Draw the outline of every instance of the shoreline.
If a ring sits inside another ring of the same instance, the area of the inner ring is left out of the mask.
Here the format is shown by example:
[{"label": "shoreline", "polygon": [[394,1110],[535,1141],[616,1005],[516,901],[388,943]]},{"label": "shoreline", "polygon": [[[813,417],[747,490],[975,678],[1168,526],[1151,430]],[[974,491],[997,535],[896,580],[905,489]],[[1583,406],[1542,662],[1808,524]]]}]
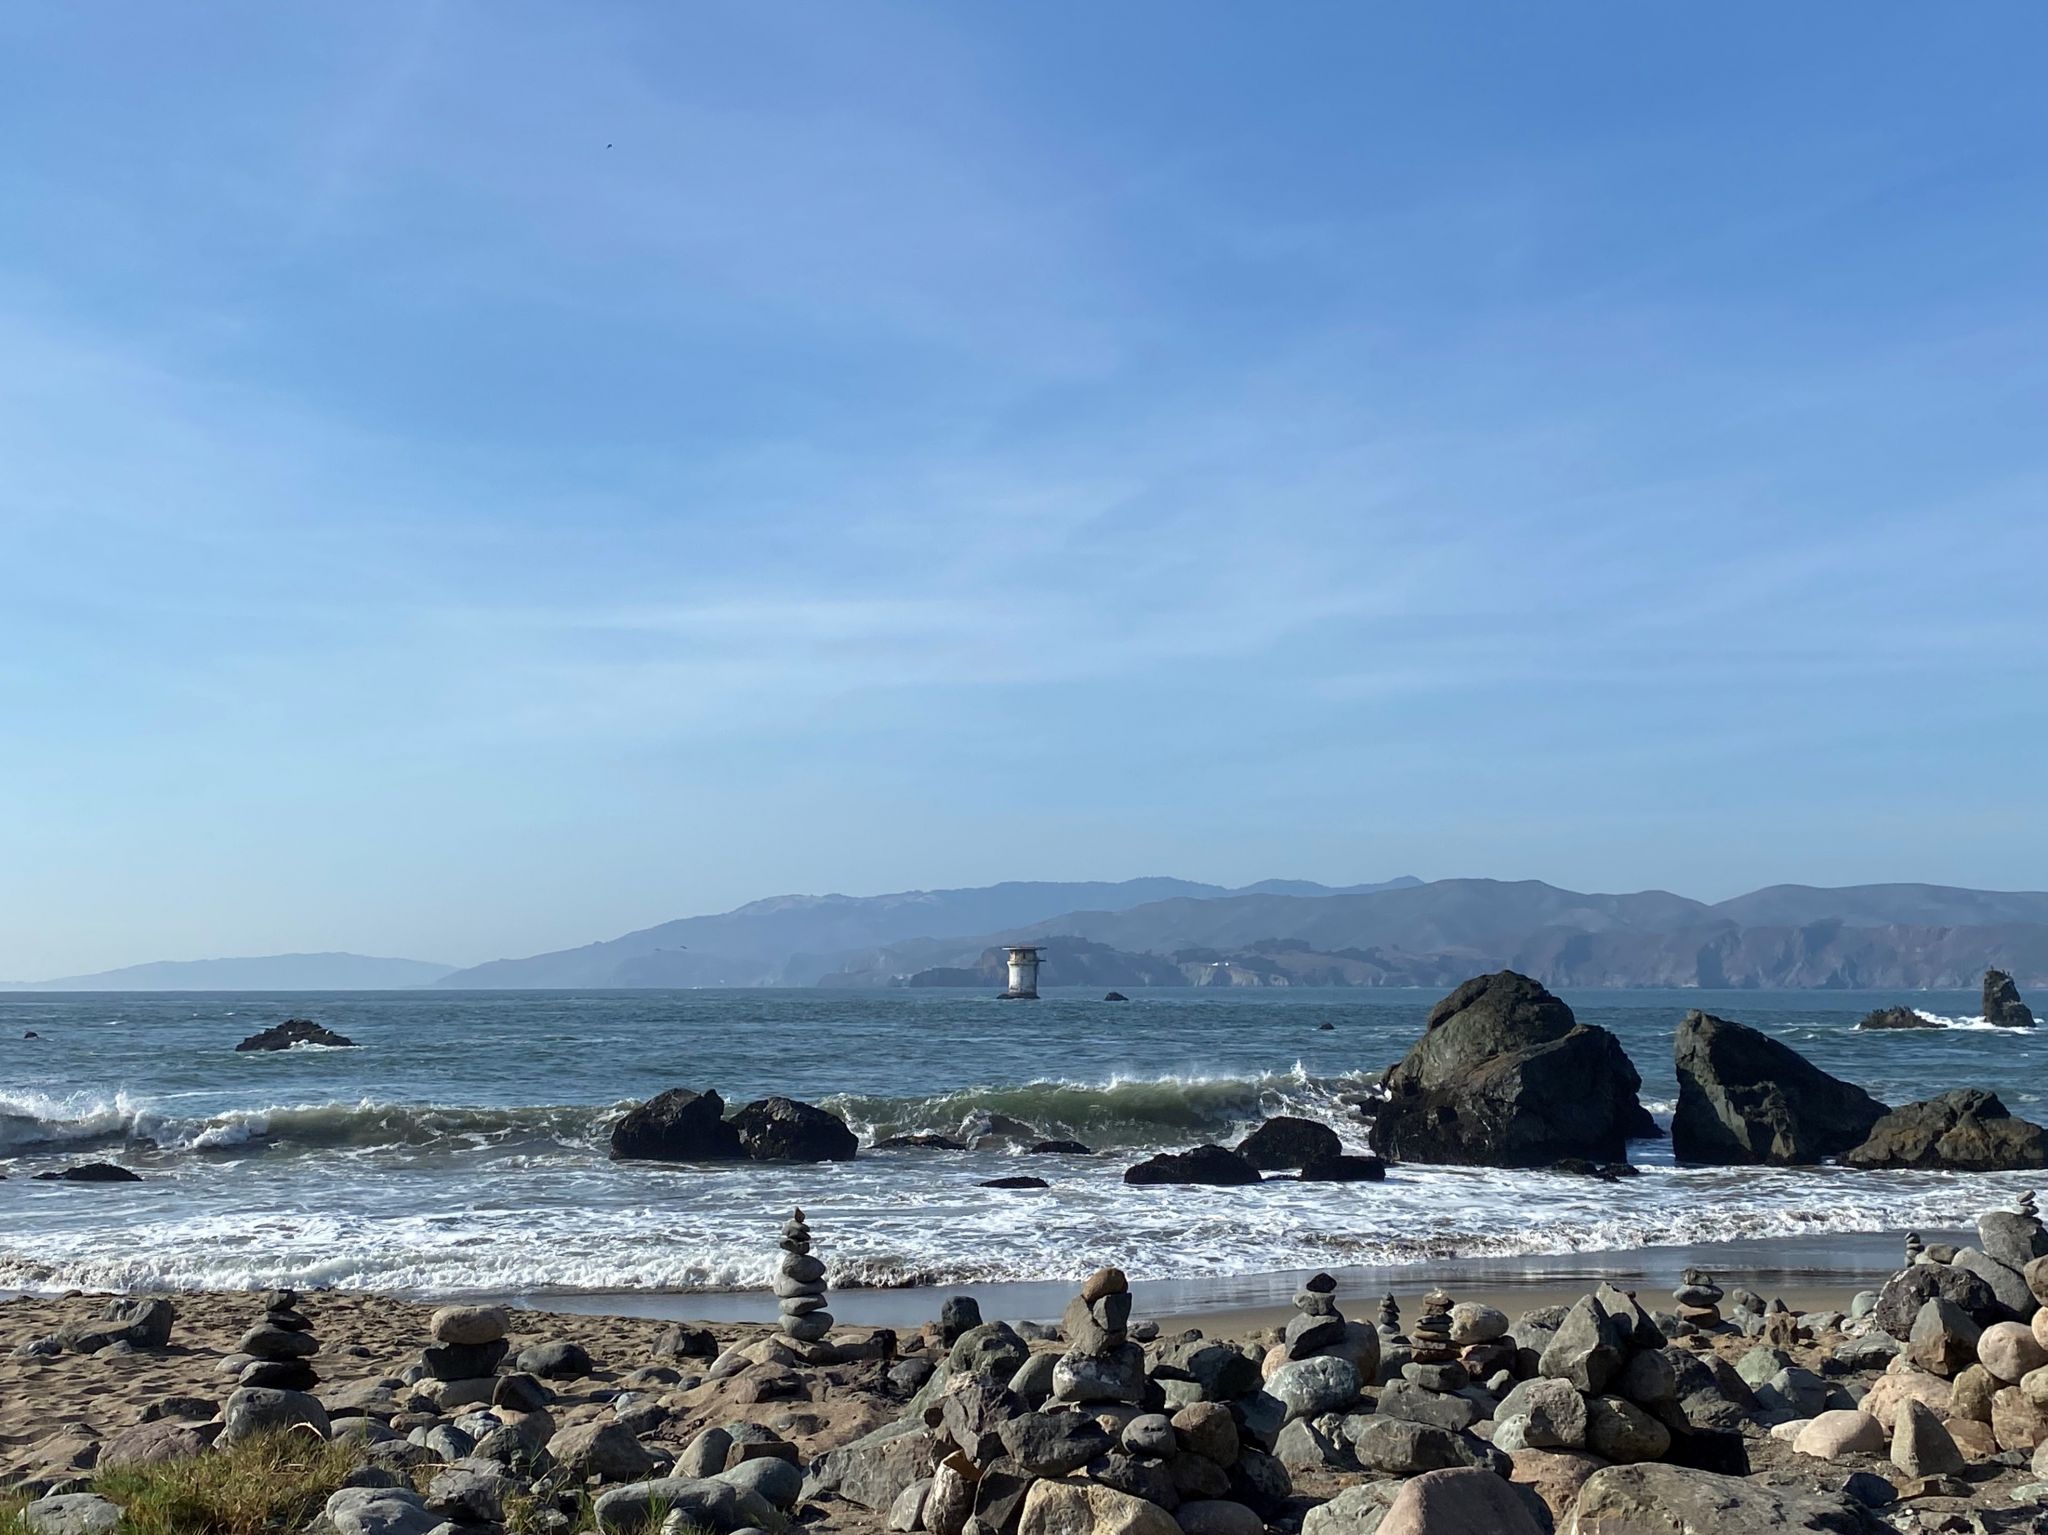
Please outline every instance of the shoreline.
[{"label": "shoreline", "polygon": [[[1581,1293],[1603,1281],[1656,1297],[1675,1286],[1684,1268],[1705,1268],[1726,1288],[1750,1288],[1800,1309],[1844,1304],[1857,1290],[1876,1287],[1897,1268],[1905,1233],[1902,1229],[1862,1233],[1823,1233],[1533,1255],[1448,1257],[1400,1265],[1329,1265],[1340,1294],[1354,1306],[1391,1292],[1403,1301],[1439,1285],[1461,1299],[1481,1301],[1513,1314]],[[306,1289],[305,1294],[419,1304],[501,1304],[536,1314],[729,1324],[767,1324],[776,1318],[775,1299],[767,1289],[659,1290],[613,1287],[578,1291],[522,1289]],[[1075,1280],[1063,1278],[945,1285],[832,1287],[834,1312],[846,1326],[913,1328],[929,1320],[946,1296],[969,1295],[990,1320],[1055,1322],[1071,1297]],[[1285,1320],[1306,1267],[1252,1273],[1131,1281],[1137,1314],[1165,1323],[1251,1329]],[[93,1295],[160,1293],[205,1297],[256,1293],[252,1289],[90,1290]],[[0,1302],[52,1299],[72,1292],[0,1290]],[[1928,1240],[1967,1243],[1970,1232],[1930,1227],[1920,1233]]]}]

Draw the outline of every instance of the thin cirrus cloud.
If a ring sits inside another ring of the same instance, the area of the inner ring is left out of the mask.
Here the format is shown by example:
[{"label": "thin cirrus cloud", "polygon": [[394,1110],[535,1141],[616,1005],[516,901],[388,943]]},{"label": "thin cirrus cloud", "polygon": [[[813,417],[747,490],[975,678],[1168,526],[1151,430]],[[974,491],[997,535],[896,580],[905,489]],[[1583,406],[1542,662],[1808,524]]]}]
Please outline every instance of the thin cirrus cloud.
[{"label": "thin cirrus cloud", "polygon": [[[1582,7],[1471,30],[1439,15],[1243,14],[1223,7],[614,11],[442,2],[321,12],[154,13],[16,12],[1,19],[0,263],[0,790],[39,812],[0,828],[0,975],[67,973],[161,954],[342,947],[461,960],[549,946],[768,893],[1163,871],[1224,880],[1483,872],[1724,893],[1769,879],[1893,876],[2024,884],[2047,850],[2025,768],[2044,744],[2040,407],[2048,388],[2041,171],[2023,155],[2033,82],[1969,27],[1773,16],[1773,50]],[[988,799],[1029,806],[1044,833],[1025,844],[982,836]]]}]

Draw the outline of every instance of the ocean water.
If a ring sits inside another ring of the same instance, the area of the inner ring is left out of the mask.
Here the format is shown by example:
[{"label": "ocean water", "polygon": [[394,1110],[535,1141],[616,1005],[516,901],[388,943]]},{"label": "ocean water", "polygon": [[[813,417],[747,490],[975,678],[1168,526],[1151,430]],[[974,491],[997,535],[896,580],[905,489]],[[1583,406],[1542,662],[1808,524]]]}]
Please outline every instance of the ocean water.
[{"label": "ocean water", "polygon": [[[1381,1185],[1269,1183],[1253,1189],[1129,1188],[1122,1170],[1152,1151],[1236,1138],[1271,1113],[1309,1115],[1364,1150],[1363,1125],[1345,1096],[1363,1090],[1419,1036],[1434,991],[1169,991],[1108,1005],[1090,991],[1020,1005],[965,991],[11,995],[0,1003],[0,1290],[327,1285],[438,1294],[738,1290],[766,1285],[780,1214],[798,1202],[818,1224],[835,1286],[1065,1281],[1112,1262],[1143,1280],[1201,1281],[1319,1266],[1390,1265],[1963,1224],[2042,1175],[1872,1174],[1844,1170],[1676,1169],[1658,1141],[1634,1149],[1643,1177],[1616,1185],[1549,1173],[1397,1166]],[[1617,1032],[1644,1077],[1644,1102],[1669,1123],[1674,1026],[1694,1006],[1768,1030],[1823,1067],[1897,1104],[1957,1086],[1992,1086],[2017,1115],[2048,1117],[2048,1034],[1983,1027],[1966,993],[1567,992],[1580,1018]],[[976,1112],[1000,1112],[1097,1149],[1094,1157],[870,1150],[846,1165],[614,1165],[606,1155],[609,1126],[628,1104],[670,1086],[718,1089],[732,1106],[775,1091],[835,1108],[868,1141],[894,1132],[955,1132]],[[290,1016],[310,1016],[363,1048],[236,1054],[239,1038]],[[144,1174],[140,1185],[84,1186],[32,1181],[36,1171],[109,1156]],[[1952,1023],[1936,1031],[1854,1033],[1862,1012],[1901,1001]],[[1025,1171],[1048,1178],[1048,1191],[988,1191],[980,1181]]]}]

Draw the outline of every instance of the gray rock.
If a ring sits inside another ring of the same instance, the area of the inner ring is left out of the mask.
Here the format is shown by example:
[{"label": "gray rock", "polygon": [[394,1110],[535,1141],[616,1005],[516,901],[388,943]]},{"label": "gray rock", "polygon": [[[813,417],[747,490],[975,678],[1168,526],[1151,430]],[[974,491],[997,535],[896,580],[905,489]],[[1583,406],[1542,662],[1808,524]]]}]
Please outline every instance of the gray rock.
[{"label": "gray rock", "polygon": [[324,1439],[332,1428],[327,1413],[318,1400],[302,1392],[258,1387],[241,1387],[230,1396],[223,1412],[224,1424],[219,1443],[226,1447],[260,1431],[289,1428],[301,1424],[311,1427]]},{"label": "gray rock", "polygon": [[547,1380],[581,1379],[592,1373],[594,1366],[589,1354],[578,1344],[571,1342],[552,1342],[534,1345],[522,1350],[515,1359],[515,1367],[518,1371]]},{"label": "gray rock", "polygon": [[1792,1488],[1773,1488],[1748,1479],[1652,1463],[1602,1468],[1582,1486],[1566,1535],[1598,1535],[1598,1531],[1670,1533],[1676,1535],[1870,1535],[1884,1529],[1864,1507],[1850,1499]]},{"label": "gray rock", "polygon": [[1888,1108],[1865,1091],[1820,1070],[1791,1048],[1760,1031],[1695,1010],[1681,1022],[1674,1043],[1679,1092],[1671,1129],[1672,1155],[1681,1164],[1739,1165],[1746,1164],[1808,1165],[1845,1154],[1863,1142]]},{"label": "gray rock", "polygon": [[120,1523],[121,1509],[110,1501],[90,1493],[66,1493],[47,1496],[27,1505],[20,1513],[24,1527],[35,1535],[112,1535]]},{"label": "gray rock", "polygon": [[998,1321],[971,1328],[954,1343],[947,1354],[946,1367],[949,1372],[972,1374],[1006,1382],[1024,1363],[1030,1353],[1029,1346],[1008,1324]]},{"label": "gray rock", "polygon": [[1565,1379],[1538,1378],[1518,1383],[1501,1401],[1494,1416],[1497,1424],[1517,1417],[1525,1421],[1518,1435],[1525,1449],[1577,1450],[1585,1447],[1588,1424],[1587,1399]]},{"label": "gray rock", "polygon": [[1036,1353],[1019,1367],[1008,1383],[1008,1389],[1022,1400],[1032,1405],[1042,1404],[1053,1392],[1053,1379],[1059,1356],[1049,1353]]},{"label": "gray rock", "polygon": [[1541,1374],[1566,1380],[1588,1396],[1603,1393],[1624,1362],[1626,1350],[1634,1330],[1632,1321],[1610,1317],[1593,1296],[1585,1297],[1573,1305],[1541,1355]]},{"label": "gray rock", "polygon": [[1905,1398],[1899,1406],[1890,1447],[1891,1462],[1908,1477],[1950,1476],[1963,1474],[1967,1462],[1947,1429],[1930,1408],[1916,1398]]},{"label": "gray rock", "polygon": [[2010,1211],[1993,1211],[1980,1216],[1977,1225],[1982,1249],[1987,1255],[2013,1270],[2022,1271],[2035,1259],[2048,1257],[2048,1230],[2036,1215]]},{"label": "gray rock", "polygon": [[1296,1418],[1282,1427],[1273,1452],[1288,1471],[1337,1471],[1355,1469],[1356,1463],[1347,1441],[1340,1433],[1329,1430],[1330,1417],[1326,1416],[1318,1419]]},{"label": "gray rock", "polygon": [[1094,1417],[1081,1413],[1054,1413],[1031,1412],[1003,1423],[999,1432],[1007,1456],[1031,1475],[1049,1477],[1063,1476],[1108,1453],[1113,1447],[1108,1434]]},{"label": "gray rock", "polygon": [[805,1481],[804,1473],[787,1460],[769,1457],[758,1457],[743,1461],[717,1474],[717,1479],[758,1495],[775,1507],[786,1511],[796,1505]]},{"label": "gray rock", "polygon": [[2020,1270],[1974,1248],[1965,1247],[1958,1250],[1952,1267],[1974,1274],[1986,1283],[1999,1305],[2008,1315],[2005,1320],[2029,1321],[2036,1307],[2031,1292]]},{"label": "gray rock", "polygon": [[[1431,1470],[1478,1465],[1492,1467],[1496,1459],[1493,1449],[1473,1437],[1414,1422],[1377,1416],[1354,1416],[1344,1421],[1357,1460],[1364,1469],[1389,1475],[1410,1476]],[[1506,1464],[1504,1454],[1497,1461]]]},{"label": "gray rock", "polygon": [[1265,1525],[1259,1514],[1244,1504],[1222,1499],[1196,1499],[1183,1501],[1175,1512],[1175,1518],[1185,1535],[1264,1535]]},{"label": "gray rock", "polygon": [[1312,1508],[1303,1516],[1302,1535],[1376,1535],[1390,1507],[1406,1483],[1394,1479],[1366,1483],[1345,1488],[1328,1501]]},{"label": "gray rock", "polygon": [[1907,1342],[1906,1353],[1911,1362],[1937,1375],[1950,1378],[1975,1361],[1976,1343],[1983,1330],[1969,1315],[1947,1300],[1938,1297],[1925,1302],[1916,1318]]},{"label": "gray rock", "polygon": [[1053,1400],[1066,1403],[1120,1402],[1134,1404],[1143,1398],[1145,1383],[1143,1350],[1137,1345],[1128,1342],[1115,1346],[1097,1358],[1072,1352],[1060,1357],[1053,1371]]},{"label": "gray rock", "polygon": [[1482,1416],[1479,1407],[1466,1397],[1427,1389],[1404,1380],[1388,1384],[1379,1394],[1378,1411],[1383,1415],[1431,1425],[1454,1431],[1470,1428]]},{"label": "gray rock", "polygon": [[546,1449],[555,1462],[576,1479],[593,1476],[603,1483],[625,1482],[643,1479],[655,1468],[655,1460],[630,1431],[615,1421],[591,1420],[563,1429],[550,1439]]},{"label": "gray rock", "polygon": [[1155,1378],[1192,1381],[1200,1385],[1207,1400],[1220,1402],[1255,1393],[1261,1389],[1261,1376],[1257,1362],[1229,1343],[1211,1340],[1196,1339],[1164,1345],[1155,1354],[1151,1370]]},{"label": "gray rock", "polygon": [[444,1523],[440,1516],[428,1510],[422,1498],[408,1490],[377,1487],[360,1488],[348,1487],[333,1493],[323,1509],[326,1522],[337,1535],[429,1535]]},{"label": "gray rock", "polygon": [[1333,1355],[1284,1363],[1266,1382],[1265,1392],[1283,1404],[1288,1418],[1313,1417],[1327,1412],[1340,1411],[1358,1400],[1363,1387],[1357,1368],[1347,1359]]},{"label": "gray rock", "polygon": [[829,1492],[876,1513],[885,1513],[908,1485],[932,1476],[938,1460],[938,1438],[915,1419],[890,1424],[812,1461],[802,1497],[809,1502]]},{"label": "gray rock", "polygon": [[1121,1438],[1124,1449],[1133,1454],[1165,1459],[1178,1453],[1179,1447],[1173,1424],[1165,1414],[1147,1413],[1138,1416],[1125,1425]]},{"label": "gray rock", "polygon": [[430,1481],[424,1498],[428,1511],[460,1524],[496,1524],[504,1517],[503,1500],[506,1494],[517,1489],[519,1484],[494,1464],[470,1461],[441,1470]]},{"label": "gray rock", "polygon": [[703,1479],[715,1475],[726,1467],[734,1445],[733,1436],[722,1427],[708,1426],[695,1435],[677,1456],[674,1465],[674,1475],[692,1479]]},{"label": "gray rock", "polygon": [[1605,1396],[1591,1399],[1586,1403],[1587,1423],[1585,1448],[1592,1453],[1618,1465],[1661,1459],[1671,1447],[1671,1434],[1665,1425],[1638,1406],[1621,1398]]}]

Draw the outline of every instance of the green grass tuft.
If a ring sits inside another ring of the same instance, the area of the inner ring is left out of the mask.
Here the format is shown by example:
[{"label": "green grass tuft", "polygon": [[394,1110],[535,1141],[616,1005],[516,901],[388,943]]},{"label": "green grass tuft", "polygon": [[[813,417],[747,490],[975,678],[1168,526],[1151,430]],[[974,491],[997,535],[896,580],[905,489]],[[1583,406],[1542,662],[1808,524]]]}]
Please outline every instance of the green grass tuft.
[{"label": "green grass tuft", "polygon": [[[162,1465],[110,1471],[93,1478],[92,1490],[124,1507],[123,1535],[283,1535],[302,1530],[361,1461],[360,1449],[353,1444],[324,1442],[304,1433],[280,1432],[255,1436],[228,1449]],[[1,1523],[0,1535],[15,1535]]]}]

